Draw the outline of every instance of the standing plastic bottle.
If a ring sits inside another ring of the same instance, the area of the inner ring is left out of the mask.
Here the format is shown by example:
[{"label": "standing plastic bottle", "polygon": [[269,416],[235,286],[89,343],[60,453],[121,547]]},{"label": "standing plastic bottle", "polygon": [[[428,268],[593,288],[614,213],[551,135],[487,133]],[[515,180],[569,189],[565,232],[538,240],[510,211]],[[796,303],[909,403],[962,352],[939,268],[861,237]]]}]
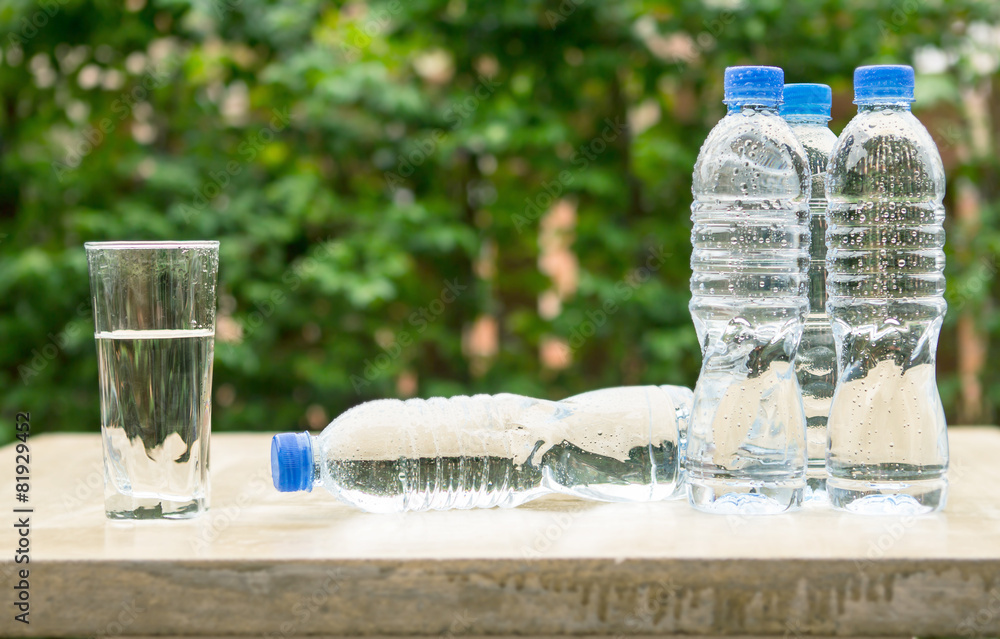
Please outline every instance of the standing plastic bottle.
[{"label": "standing plastic bottle", "polygon": [[686,457],[689,501],[697,508],[713,512],[756,514],[779,513],[800,505],[806,482],[805,420],[793,363],[808,309],[809,219],[810,174],[804,148],[777,112],[782,99],[783,71],[774,67],[731,67],[725,71],[725,99],[729,112],[710,133],[701,149],[693,175],[691,311],[704,356],[695,396]]},{"label": "standing plastic bottle", "polygon": [[946,423],[935,377],[936,344],[946,310],[943,244],[945,178],[941,158],[929,133],[910,111],[914,88],[914,73],[908,65],[858,67],[853,78],[858,113],[839,136],[828,170],[828,304],[838,356],[839,378],[829,419],[828,492],[833,507],[856,512],[878,514],[917,514],[942,508],[946,502],[948,452]]},{"label": "standing plastic bottle", "polygon": [[821,84],[785,84],[784,99],[779,112],[789,124],[806,151],[811,175],[810,220],[809,313],[806,318],[802,337],[795,360],[797,377],[801,390],[807,427],[807,452],[808,460],[806,501],[825,501],[827,422],[836,382],[837,362],[830,319],[826,312],[826,170],[837,136],[827,127],[831,112],[832,92],[829,86]]},{"label": "standing plastic bottle", "polygon": [[556,402],[508,394],[405,400],[379,400],[362,404],[340,415],[318,437],[305,433],[281,433],[272,440],[271,460],[274,485],[281,492],[303,491],[320,485],[341,501],[373,513],[517,506],[551,491],[605,501],[650,501],[673,497],[682,483],[680,454],[693,396],[689,389],[673,386],[635,386],[594,391]]}]

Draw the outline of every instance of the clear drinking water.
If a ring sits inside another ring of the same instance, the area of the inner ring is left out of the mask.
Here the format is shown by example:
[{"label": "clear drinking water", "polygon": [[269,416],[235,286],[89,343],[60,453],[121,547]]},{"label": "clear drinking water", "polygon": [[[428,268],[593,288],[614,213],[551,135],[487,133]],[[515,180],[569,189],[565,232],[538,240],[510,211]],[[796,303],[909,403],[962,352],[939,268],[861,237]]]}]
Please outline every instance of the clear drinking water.
[{"label": "clear drinking water", "polygon": [[838,138],[828,170],[828,307],[837,346],[839,378],[829,419],[828,494],[834,507],[856,512],[879,514],[916,514],[941,509],[946,501],[948,452],[946,422],[935,379],[935,358],[938,336],[946,310],[943,244],[945,178],[941,158],[929,133],[910,111],[915,78],[910,66],[858,67],[854,79],[858,113]]},{"label": "clear drinking water", "polygon": [[212,368],[214,344],[216,271],[218,263],[218,242],[114,242],[87,244],[94,308],[99,369],[105,476],[105,501],[107,517],[115,519],[182,518],[195,516],[207,507]]},{"label": "clear drinking water", "polygon": [[837,361],[830,319],[826,312],[826,169],[837,137],[827,126],[831,110],[832,92],[829,86],[821,84],[786,84],[780,112],[805,149],[811,174],[810,219],[809,313],[806,317],[801,341],[796,356],[796,373],[801,391],[807,427],[807,446],[808,460],[807,485],[804,497],[806,501],[825,501],[827,422],[836,382]]},{"label": "clear drinking water", "polygon": [[692,399],[691,390],[669,385],[603,389],[556,402],[508,394],[405,400],[379,400],[362,404],[340,415],[318,437],[305,433],[282,433],[273,439],[271,463],[275,487],[284,492],[307,490],[320,485],[340,500],[371,513],[517,506],[546,493],[557,492],[606,501],[649,501],[673,497],[681,483],[680,450]]},{"label": "clear drinking water", "polygon": [[703,364],[696,388],[687,446],[688,497],[694,507],[712,512],[757,514],[781,512],[800,505],[806,478],[805,419],[793,363],[808,309],[809,223],[810,172],[804,149],[778,111],[783,89],[783,71],[773,67],[731,67],[725,73],[727,114],[710,133],[699,154],[693,175],[691,312],[702,348]]},{"label": "clear drinking water", "polygon": [[206,499],[207,482],[202,482],[200,474],[208,463],[210,420],[209,412],[214,339],[214,330],[158,330],[140,331],[124,330],[97,334],[103,428],[107,451],[106,470],[109,478],[108,511],[116,513],[135,513],[137,507],[147,510],[150,517],[164,516],[170,513],[182,514],[197,507],[197,502]]}]

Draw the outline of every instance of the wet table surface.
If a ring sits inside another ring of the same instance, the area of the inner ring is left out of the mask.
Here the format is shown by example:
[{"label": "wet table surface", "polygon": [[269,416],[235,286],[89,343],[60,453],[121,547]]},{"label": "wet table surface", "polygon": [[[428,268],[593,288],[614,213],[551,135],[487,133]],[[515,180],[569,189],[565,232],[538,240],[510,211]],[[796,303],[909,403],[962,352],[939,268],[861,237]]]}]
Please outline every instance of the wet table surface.
[{"label": "wet table surface", "polygon": [[[218,434],[212,440],[212,509],[194,521],[112,522],[104,519],[101,447],[98,434],[31,437],[30,503],[15,502],[14,447],[3,448],[8,523],[1,526],[4,605],[0,634],[26,636],[145,635],[204,636],[567,635],[742,635],[937,636],[1000,635],[1000,429],[951,428],[951,495],[945,512],[927,517],[864,517],[817,509],[770,517],[713,516],[692,511],[684,501],[641,504],[590,503],[561,497],[544,498],[519,508],[382,515],[366,514],[340,504],[324,492],[279,494],[270,486],[268,434]],[[14,620],[20,570],[28,569],[29,625]],[[29,564],[14,564],[20,537],[16,522],[30,516]],[[16,507],[31,507],[31,514],[13,513]]]}]

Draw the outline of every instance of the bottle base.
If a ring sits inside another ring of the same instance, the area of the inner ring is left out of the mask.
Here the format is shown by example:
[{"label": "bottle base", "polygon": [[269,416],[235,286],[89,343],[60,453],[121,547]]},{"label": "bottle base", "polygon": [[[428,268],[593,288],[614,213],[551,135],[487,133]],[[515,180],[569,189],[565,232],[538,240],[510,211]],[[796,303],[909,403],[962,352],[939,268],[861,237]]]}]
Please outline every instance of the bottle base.
[{"label": "bottle base", "polygon": [[933,479],[901,482],[852,480],[829,477],[827,481],[827,491],[831,505],[836,509],[857,514],[907,516],[928,514],[943,509],[946,503],[948,482],[944,477]]},{"label": "bottle base", "polygon": [[167,519],[187,519],[196,517],[207,510],[207,499],[199,498],[178,501],[153,497],[143,498],[121,495],[116,495],[105,498],[106,518],[113,520],[144,520]]},{"label": "bottle base", "polygon": [[[811,475],[807,476],[805,488],[803,492],[803,505],[808,507],[825,506],[829,504],[829,499],[827,493],[825,469],[821,474]],[[812,473],[812,468],[809,472]]]},{"label": "bottle base", "polygon": [[798,509],[802,503],[804,484],[802,480],[795,482],[757,482],[753,484],[711,479],[701,479],[693,480],[689,475],[687,492],[690,505],[700,511],[717,514],[760,515],[778,514]]}]

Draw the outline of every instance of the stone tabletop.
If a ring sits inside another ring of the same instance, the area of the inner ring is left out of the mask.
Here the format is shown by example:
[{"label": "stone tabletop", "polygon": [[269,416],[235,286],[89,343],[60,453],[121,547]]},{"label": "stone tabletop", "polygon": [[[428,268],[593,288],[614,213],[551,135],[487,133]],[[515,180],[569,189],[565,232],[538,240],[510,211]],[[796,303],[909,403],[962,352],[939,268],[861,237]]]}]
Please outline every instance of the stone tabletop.
[{"label": "stone tabletop", "polygon": [[[212,441],[212,509],[190,521],[112,522],[104,518],[101,449],[99,435],[48,435],[31,438],[30,564],[13,564],[20,537],[16,513],[13,446],[3,448],[8,523],[0,526],[4,602],[0,633],[5,636],[202,636],[519,635],[778,635],[783,636],[1000,635],[1000,428],[951,428],[951,497],[944,513],[919,518],[851,516],[817,508],[771,517],[714,516],[693,511],[683,501],[640,504],[589,503],[562,497],[543,498],[519,508],[382,515],[366,514],[340,504],[324,492],[278,494],[269,483],[269,434],[217,434]],[[15,622],[18,573],[28,568],[30,624]]]}]

